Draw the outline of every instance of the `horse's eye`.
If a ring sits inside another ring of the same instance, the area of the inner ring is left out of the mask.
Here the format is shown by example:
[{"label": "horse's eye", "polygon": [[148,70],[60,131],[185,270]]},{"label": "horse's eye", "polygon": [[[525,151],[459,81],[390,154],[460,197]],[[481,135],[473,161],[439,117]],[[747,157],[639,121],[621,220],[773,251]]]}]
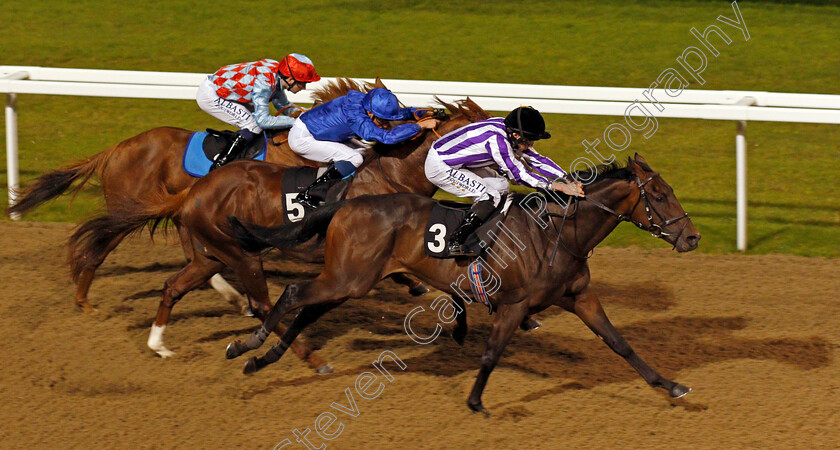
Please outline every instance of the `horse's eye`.
[{"label": "horse's eye", "polygon": [[655,200],[658,202],[665,202],[666,199],[664,195],[659,195],[655,197]]}]

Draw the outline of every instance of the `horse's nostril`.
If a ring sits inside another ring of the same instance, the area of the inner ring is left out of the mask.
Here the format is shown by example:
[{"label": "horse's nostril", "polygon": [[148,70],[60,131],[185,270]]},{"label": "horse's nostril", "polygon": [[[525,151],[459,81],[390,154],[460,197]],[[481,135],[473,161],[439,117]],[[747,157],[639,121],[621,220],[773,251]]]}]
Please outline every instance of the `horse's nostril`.
[{"label": "horse's nostril", "polygon": [[686,239],[687,243],[693,246],[693,245],[697,245],[700,239],[700,235],[698,234],[696,235],[690,235],[686,237]]}]

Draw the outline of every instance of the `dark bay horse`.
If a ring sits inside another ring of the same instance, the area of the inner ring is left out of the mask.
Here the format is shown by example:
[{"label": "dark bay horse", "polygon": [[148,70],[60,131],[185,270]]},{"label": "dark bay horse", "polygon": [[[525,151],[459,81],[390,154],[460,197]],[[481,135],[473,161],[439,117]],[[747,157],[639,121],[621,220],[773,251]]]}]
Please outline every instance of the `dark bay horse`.
[{"label": "dark bay horse", "polygon": [[[111,211],[117,203],[124,209],[131,204],[138,210],[152,206],[190,188],[198,179],[185,172],[181,167],[185,148],[193,131],[170,127],[160,127],[139,134],[84,160],[41,176],[22,192],[14,204],[6,210],[7,214],[15,213],[22,214],[66,192],[78,192],[90,179],[97,179],[102,188],[107,210]],[[106,249],[96,257],[74,262],[73,280],[77,284],[74,304],[84,312],[96,311],[88,300],[88,292],[96,271],[110,252],[116,248],[126,235],[111,235]],[[269,140],[266,161],[286,167],[307,165],[314,166],[320,165],[304,159],[292,152],[287,143],[287,131],[282,131]],[[362,86],[349,79],[340,79],[314,92],[315,103],[322,103],[346,94],[350,89],[363,90],[383,86],[379,80],[374,85]],[[190,253],[188,236],[181,234],[181,242],[186,254]],[[224,281],[218,276],[214,281],[214,288]],[[70,258],[75,257],[71,250]]]},{"label": "dark bay horse", "polygon": [[[234,215],[259,225],[272,226],[284,223],[283,206],[286,196],[280,183],[287,168],[259,161],[245,160],[230,163],[203,177],[189,190],[173,195],[138,213],[136,209],[119,210],[82,225],[77,232],[76,260],[99,259],[112,235],[125,235],[139,230],[148,223],[155,225],[166,219],[176,222],[194,241],[185,267],[166,281],[157,314],[147,345],[162,357],[172,354],[164,345],[162,336],[173,307],[184,295],[202,284],[225,267],[232,269],[243,284],[257,316],[263,320],[271,307],[260,256],[244,252],[229,231],[227,218]],[[380,150],[360,167],[347,192],[347,198],[373,194],[405,192],[431,197],[437,189],[424,175],[424,162],[431,144],[438,138],[435,133],[427,132],[422,136],[402,145]],[[452,113],[438,126],[437,133],[446,133],[474,121],[490,116],[468,98],[455,104],[444,104]],[[309,260],[323,260],[323,239],[313,239],[304,246],[283,251],[287,255]],[[402,274],[393,274],[401,284],[417,283]],[[301,349],[294,349],[297,354],[309,354]],[[282,335],[284,330],[273,326]]]},{"label": "dark bay horse", "polygon": [[[556,305],[575,314],[614,351],[625,359],[649,385],[667,390],[671,397],[680,397],[691,391],[687,387],[664,378],[641,359],[608,320],[597,297],[589,288],[590,274],[586,255],[622,221],[629,221],[671,244],[681,253],[697,248],[700,235],[682,208],[671,187],[637,154],[624,169],[612,165],[587,187],[587,197],[573,208],[543,201],[544,213],[534,215],[534,193],[512,207],[503,221],[510,234],[499,233],[501,237],[491,246],[493,257],[485,258],[486,265],[499,283],[490,300],[497,312],[481,361],[481,366],[467,404],[473,411],[484,411],[481,396],[489,376],[514,332],[528,315]],[[244,342],[236,341],[228,346],[226,357],[233,358],[262,345],[270,329],[288,312],[300,310],[281,341],[260,358],[252,357],[245,366],[245,373],[252,373],[278,360],[302,329],[349,298],[363,297],[380,280],[392,273],[411,273],[423,281],[463,301],[454,289],[469,260],[465,258],[440,260],[428,257],[422,248],[425,226],[435,200],[413,195],[394,195],[361,197],[322,211],[296,224],[271,228],[240,224],[237,218],[231,218],[231,223],[243,246],[254,252],[269,245],[281,248],[291,246],[326,228],[326,264],[322,273],[314,280],[290,284],[269,313],[267,321]],[[460,312],[457,327],[467,328],[462,305],[455,299],[451,306]]]}]

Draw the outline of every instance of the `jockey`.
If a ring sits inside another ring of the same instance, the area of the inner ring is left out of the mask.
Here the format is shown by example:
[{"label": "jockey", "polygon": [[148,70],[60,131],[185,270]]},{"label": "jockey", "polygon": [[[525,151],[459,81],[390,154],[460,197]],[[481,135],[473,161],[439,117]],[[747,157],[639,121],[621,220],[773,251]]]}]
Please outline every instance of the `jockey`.
[{"label": "jockey", "polygon": [[[475,203],[461,225],[450,237],[449,253],[453,256],[475,256],[463,245],[468,236],[478,229],[499,204],[503,194],[509,191],[508,179],[533,188],[558,190],[570,195],[583,196],[582,184],[566,182],[566,172],[548,158],[537,153],[533,147],[534,141],[550,138],[550,133],[546,132],[544,119],[535,108],[524,106],[515,109],[504,118],[492,118],[467,125],[445,135],[433,143],[425,163],[425,172],[428,179],[441,189],[457,196],[471,198]],[[507,179],[487,166],[496,165]]]},{"label": "jockey", "polygon": [[354,138],[386,144],[396,144],[418,135],[424,129],[433,129],[439,124],[438,120],[428,118],[412,123],[401,124],[390,129],[382,128],[387,120],[414,120],[416,108],[401,108],[397,99],[392,92],[384,88],[374,88],[367,94],[352,89],[345,95],[308,110],[297,118],[289,134],[289,145],[294,152],[309,160],[330,163],[327,171],[296,197],[297,202],[312,208],[316,207],[317,203],[325,200],[326,190],[334,181],[351,176],[364,160],[362,152],[368,147],[359,144]]},{"label": "jockey", "polygon": [[[320,80],[311,60],[304,55],[293,53],[288,55],[280,61],[269,59],[225,66],[207,77],[198,88],[197,101],[202,110],[223,121],[239,128],[231,146],[217,156],[210,170],[217,168],[234,159],[245,149],[251,140],[265,129],[288,129],[294,124],[294,118],[287,116],[301,109],[288,100],[285,91],[296,93],[306,88],[306,84]],[[282,115],[272,116],[269,109],[269,102],[273,103],[278,112],[289,106]]]}]

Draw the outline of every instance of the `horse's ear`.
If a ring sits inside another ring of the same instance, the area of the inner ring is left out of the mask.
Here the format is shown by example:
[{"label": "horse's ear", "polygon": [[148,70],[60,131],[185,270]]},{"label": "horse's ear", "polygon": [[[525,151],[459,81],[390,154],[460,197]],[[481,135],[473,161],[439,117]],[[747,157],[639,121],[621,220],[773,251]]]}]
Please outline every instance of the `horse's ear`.
[{"label": "horse's ear", "polygon": [[376,87],[387,88],[384,83],[379,76],[377,76],[372,86],[375,88]]},{"label": "horse's ear", "polygon": [[637,153],[635,153],[634,158],[636,161],[640,163],[647,164],[646,160],[640,155]]},{"label": "horse's ear", "polygon": [[633,158],[637,158],[640,156],[637,154],[632,158],[628,157],[628,163],[627,167],[636,177],[640,178],[644,178],[645,169],[638,163],[638,161]]}]

